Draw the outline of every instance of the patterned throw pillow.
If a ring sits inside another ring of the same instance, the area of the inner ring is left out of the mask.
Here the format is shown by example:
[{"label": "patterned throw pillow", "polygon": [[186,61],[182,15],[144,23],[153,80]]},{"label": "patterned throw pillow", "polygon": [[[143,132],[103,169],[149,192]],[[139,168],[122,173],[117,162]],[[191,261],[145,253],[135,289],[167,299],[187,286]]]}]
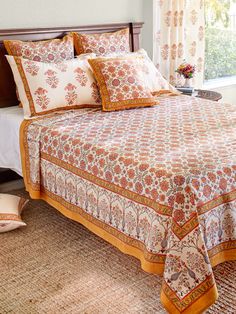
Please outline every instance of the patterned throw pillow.
[{"label": "patterned throw pillow", "polygon": [[62,39],[56,39],[41,41],[32,42],[30,41],[8,40],[4,40],[4,44],[9,55],[21,57],[31,60],[36,61],[48,63],[57,63],[72,59],[74,58],[73,36],[69,35],[65,35]]},{"label": "patterned throw pillow", "polygon": [[0,194],[0,233],[10,231],[22,226],[26,226],[26,225],[21,219],[20,215],[24,207],[28,201],[26,199],[12,195],[6,194]]},{"label": "patterned throw pillow", "polygon": [[141,69],[142,63],[140,57],[126,56],[128,57],[108,58],[89,59],[89,62],[94,72],[95,77],[99,86],[102,99],[103,111],[109,111],[133,108],[136,107],[141,107],[152,106],[158,103],[156,101],[152,96],[151,92],[145,79]]},{"label": "patterned throw pillow", "polygon": [[107,54],[116,52],[117,53],[125,53],[130,52],[129,33],[129,29],[127,28],[113,33],[91,34],[87,34],[73,33],[74,39],[75,50],[78,55],[84,53],[94,53],[98,56],[103,56]]},{"label": "patterned throw pillow", "polygon": [[86,108],[101,107],[99,91],[93,74],[87,60],[81,60],[78,58],[61,63],[53,64],[38,62],[25,59],[21,57],[6,56],[11,67],[17,87],[19,92],[20,100],[23,106],[25,118],[27,118],[41,115],[55,111],[77,108]]}]

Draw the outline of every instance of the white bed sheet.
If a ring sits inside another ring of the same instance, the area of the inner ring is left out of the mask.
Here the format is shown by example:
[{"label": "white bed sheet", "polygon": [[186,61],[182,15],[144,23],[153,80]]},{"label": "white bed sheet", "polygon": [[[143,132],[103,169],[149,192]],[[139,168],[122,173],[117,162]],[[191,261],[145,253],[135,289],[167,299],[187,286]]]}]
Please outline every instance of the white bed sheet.
[{"label": "white bed sheet", "polygon": [[7,168],[11,169],[17,173],[22,176],[22,171],[20,153],[19,136],[19,132],[21,123],[24,119],[23,113],[23,109],[16,106],[12,107],[0,108],[0,168]]}]

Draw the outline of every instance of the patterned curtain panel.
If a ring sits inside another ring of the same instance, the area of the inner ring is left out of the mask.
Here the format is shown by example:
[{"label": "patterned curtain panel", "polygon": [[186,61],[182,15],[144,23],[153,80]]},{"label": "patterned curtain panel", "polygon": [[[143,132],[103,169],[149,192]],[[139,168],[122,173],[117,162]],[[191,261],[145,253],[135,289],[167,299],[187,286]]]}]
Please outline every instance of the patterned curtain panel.
[{"label": "patterned curtain panel", "polygon": [[174,85],[183,83],[183,79],[179,77],[175,71],[179,65],[185,61],[196,66],[196,73],[193,81],[193,85],[198,88],[202,86],[204,77],[204,62],[205,40],[204,31],[205,27],[204,10],[204,0],[153,0],[154,16],[154,48],[153,55],[155,63],[165,78],[171,82]]}]

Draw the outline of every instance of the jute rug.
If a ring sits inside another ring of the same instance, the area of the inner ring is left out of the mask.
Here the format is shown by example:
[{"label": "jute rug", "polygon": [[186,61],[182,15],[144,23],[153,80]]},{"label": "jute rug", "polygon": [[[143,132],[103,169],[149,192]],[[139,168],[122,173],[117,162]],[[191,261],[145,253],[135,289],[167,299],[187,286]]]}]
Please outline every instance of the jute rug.
[{"label": "jute rug", "polygon": [[[105,313],[119,314],[138,313],[155,313],[162,314],[166,313],[161,304],[159,299],[162,277],[148,274],[141,270],[139,261],[132,257],[125,255],[87,230],[83,226],[64,217],[54,209],[41,201],[30,201],[23,213],[23,219],[27,223],[27,227],[8,233],[0,235],[0,313],[28,314],[45,313],[49,314],[72,313],[96,314]],[[219,300],[207,313],[212,314],[228,314],[236,313],[236,262],[229,262],[217,266],[214,271],[220,295]],[[19,190],[17,194],[23,194]]]}]

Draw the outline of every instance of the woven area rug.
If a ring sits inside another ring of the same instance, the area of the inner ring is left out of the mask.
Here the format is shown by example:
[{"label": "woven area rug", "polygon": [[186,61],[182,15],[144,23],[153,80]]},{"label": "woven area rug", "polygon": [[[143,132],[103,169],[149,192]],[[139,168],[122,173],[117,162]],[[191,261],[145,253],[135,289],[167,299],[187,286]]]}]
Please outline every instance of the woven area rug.
[{"label": "woven area rug", "polygon": [[[0,313],[29,314],[44,313],[50,314],[71,313],[75,314],[80,313],[92,314],[109,313],[113,314],[140,313],[155,313],[162,314],[166,313],[161,304],[159,297],[162,277],[148,274],[141,270],[139,261],[132,257],[121,253],[116,249],[87,230],[81,225],[66,218],[42,201],[30,201],[22,215],[27,227],[0,235]],[[207,311],[208,314],[229,314],[236,313],[236,262],[229,262],[217,266],[214,270],[220,296],[218,302]],[[21,190],[14,194],[25,194]]]}]

